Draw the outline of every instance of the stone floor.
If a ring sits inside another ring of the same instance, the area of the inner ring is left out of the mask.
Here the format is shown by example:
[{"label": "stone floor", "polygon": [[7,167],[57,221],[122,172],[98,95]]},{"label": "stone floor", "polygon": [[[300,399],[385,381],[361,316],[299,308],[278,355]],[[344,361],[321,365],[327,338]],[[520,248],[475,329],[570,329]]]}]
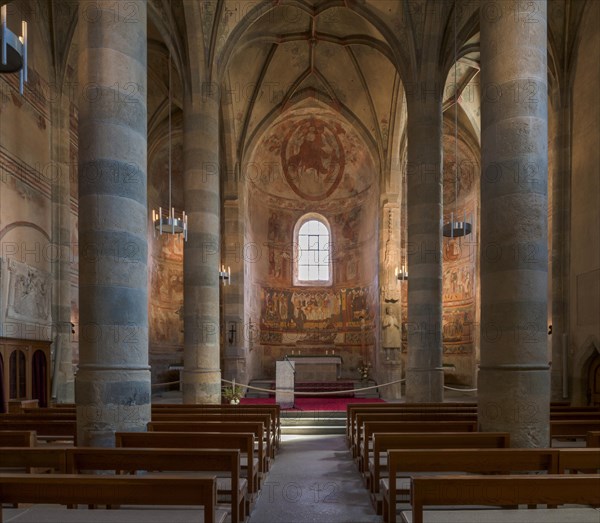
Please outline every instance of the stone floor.
[{"label": "stone floor", "polygon": [[316,522],[339,523],[372,523],[381,521],[381,517],[376,515],[370,503],[368,492],[364,486],[355,465],[345,444],[345,435],[295,436],[291,435],[282,437],[281,448],[272,466],[250,518],[250,523],[291,523]]}]

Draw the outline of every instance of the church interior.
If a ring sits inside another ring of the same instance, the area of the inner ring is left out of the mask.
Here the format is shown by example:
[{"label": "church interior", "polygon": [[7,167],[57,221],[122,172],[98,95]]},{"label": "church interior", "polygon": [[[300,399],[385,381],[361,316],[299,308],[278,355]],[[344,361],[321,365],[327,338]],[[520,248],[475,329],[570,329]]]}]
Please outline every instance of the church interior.
[{"label": "church interior", "polygon": [[[589,0],[1,0],[0,119],[0,455],[9,462],[19,454],[6,431],[36,431],[27,441],[48,449],[83,448],[119,448],[121,433],[235,431],[226,424],[265,422],[266,456],[260,455],[255,479],[248,460],[242,468],[242,502],[230,483],[225,498],[217,479],[215,500],[229,503],[226,522],[420,521],[417,493],[435,487],[411,479],[411,498],[396,515],[396,492],[371,461],[375,442],[387,453],[384,468],[392,479],[393,452],[418,448],[371,438],[368,423],[420,423],[419,430],[381,425],[378,433],[413,431],[427,437],[448,423],[447,442],[455,432],[510,435],[501,446],[558,453],[600,443],[600,1]],[[579,504],[581,512],[539,515],[539,521],[599,521],[600,458],[580,453],[589,466],[579,485],[565,485],[557,467],[541,492],[583,493],[560,503]],[[464,511],[427,510],[425,521],[535,521],[521,511],[494,509],[467,520]],[[82,499],[64,497],[60,487],[46,486],[54,497],[38,500],[3,497],[5,465],[0,465],[0,503],[104,504],[77,482]],[[155,521],[194,521],[194,512],[176,507]],[[4,513],[21,521],[36,521],[41,513],[5,506]],[[146,497],[162,505],[163,487],[147,478]],[[344,454],[347,477],[323,461]],[[204,521],[219,521],[219,514],[202,502]],[[201,504],[181,487],[181,505]],[[137,504],[134,484],[130,496],[111,503]],[[309,455],[320,461],[307,473],[302,466]],[[480,471],[464,453],[464,472]],[[553,502],[516,499],[505,506]],[[43,515],[66,522],[63,509]],[[151,520],[134,510],[125,521]],[[423,504],[453,505],[441,497]],[[218,457],[198,454],[205,465]]]}]

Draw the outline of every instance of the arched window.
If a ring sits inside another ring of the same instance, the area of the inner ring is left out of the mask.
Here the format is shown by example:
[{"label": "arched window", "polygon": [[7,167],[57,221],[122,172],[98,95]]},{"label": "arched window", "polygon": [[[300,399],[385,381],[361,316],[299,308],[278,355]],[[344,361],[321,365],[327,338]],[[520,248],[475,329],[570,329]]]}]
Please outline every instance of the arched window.
[{"label": "arched window", "polygon": [[295,229],[295,243],[296,249],[295,258],[294,283],[298,285],[330,285],[332,281],[331,256],[331,236],[329,226],[325,218],[315,213],[311,213],[302,217],[297,223]]}]

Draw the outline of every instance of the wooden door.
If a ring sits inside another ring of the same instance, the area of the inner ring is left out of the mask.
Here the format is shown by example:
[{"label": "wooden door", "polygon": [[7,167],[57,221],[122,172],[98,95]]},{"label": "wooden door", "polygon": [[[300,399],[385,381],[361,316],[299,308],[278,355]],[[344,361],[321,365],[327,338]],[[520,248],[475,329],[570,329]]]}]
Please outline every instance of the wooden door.
[{"label": "wooden door", "polygon": [[590,395],[590,404],[593,405],[600,406],[600,354],[598,354],[592,362],[590,366],[589,376],[588,380]]}]

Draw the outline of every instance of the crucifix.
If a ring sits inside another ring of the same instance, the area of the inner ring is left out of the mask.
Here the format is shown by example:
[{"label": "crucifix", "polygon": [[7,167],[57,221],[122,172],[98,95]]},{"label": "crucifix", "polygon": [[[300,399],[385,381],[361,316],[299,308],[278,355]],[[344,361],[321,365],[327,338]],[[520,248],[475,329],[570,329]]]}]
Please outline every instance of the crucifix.
[{"label": "crucifix", "polygon": [[230,328],[228,332],[229,335],[228,340],[230,344],[233,344],[235,340],[236,330],[236,324],[232,322],[230,325]]}]

